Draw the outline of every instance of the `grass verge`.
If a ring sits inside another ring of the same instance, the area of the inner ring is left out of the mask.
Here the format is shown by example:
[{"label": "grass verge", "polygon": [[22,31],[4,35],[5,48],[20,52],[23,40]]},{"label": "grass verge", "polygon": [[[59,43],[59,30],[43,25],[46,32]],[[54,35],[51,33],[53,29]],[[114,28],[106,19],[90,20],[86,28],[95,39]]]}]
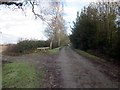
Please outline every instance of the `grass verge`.
[{"label": "grass verge", "polygon": [[100,58],[96,56],[90,54],[86,52],[81,50],[75,49],[76,52],[81,55],[87,58],[94,60],[100,60]]},{"label": "grass verge", "polygon": [[26,63],[22,62],[12,62],[14,63],[10,63],[4,64],[2,70],[3,68],[2,78],[2,82],[3,88],[35,88],[39,86],[38,83],[37,78],[38,80],[38,76],[34,67],[34,66],[30,64],[25,62]]},{"label": "grass verge", "polygon": [[57,54],[59,52],[59,48],[56,48],[48,50],[48,53],[51,54]]},{"label": "grass verge", "polygon": [[106,63],[106,62],[109,63],[113,64],[113,63],[118,65],[119,63],[120,65],[120,62],[115,62],[111,60],[114,60],[110,58],[106,58],[98,56],[92,55],[91,53],[87,53],[87,52],[81,50],[75,49],[76,52],[81,55],[89,59],[94,60],[95,60]]}]

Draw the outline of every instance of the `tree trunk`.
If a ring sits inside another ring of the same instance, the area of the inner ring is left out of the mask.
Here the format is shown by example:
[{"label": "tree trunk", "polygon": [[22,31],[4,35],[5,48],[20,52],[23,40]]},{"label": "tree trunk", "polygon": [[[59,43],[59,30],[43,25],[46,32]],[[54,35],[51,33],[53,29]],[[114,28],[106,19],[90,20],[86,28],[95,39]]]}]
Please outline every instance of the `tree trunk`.
[{"label": "tree trunk", "polygon": [[50,45],[50,49],[52,49],[52,46],[53,42],[51,40]]},{"label": "tree trunk", "polygon": [[53,43],[54,38],[52,37],[50,44],[50,49],[52,49]]},{"label": "tree trunk", "polygon": [[59,47],[61,43],[61,38],[59,36],[58,45]]}]

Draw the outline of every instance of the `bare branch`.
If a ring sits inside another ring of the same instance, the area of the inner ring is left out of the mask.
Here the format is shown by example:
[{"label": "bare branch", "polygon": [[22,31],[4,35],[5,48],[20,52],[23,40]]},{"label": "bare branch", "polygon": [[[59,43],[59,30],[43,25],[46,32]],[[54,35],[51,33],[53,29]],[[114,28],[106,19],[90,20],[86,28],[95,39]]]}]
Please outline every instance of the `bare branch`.
[{"label": "bare branch", "polygon": [[15,5],[19,7],[23,5],[23,3],[11,2],[6,2],[8,1],[4,2],[6,1],[0,1],[0,5]]}]

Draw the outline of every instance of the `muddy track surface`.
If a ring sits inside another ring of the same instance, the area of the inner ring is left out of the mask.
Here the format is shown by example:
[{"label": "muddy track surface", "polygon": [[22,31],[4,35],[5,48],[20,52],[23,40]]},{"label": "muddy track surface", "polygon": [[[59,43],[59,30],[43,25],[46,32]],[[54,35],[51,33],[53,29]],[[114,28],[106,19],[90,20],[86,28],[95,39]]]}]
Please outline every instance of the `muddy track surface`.
[{"label": "muddy track surface", "polygon": [[[18,61],[26,61],[34,63],[36,67],[36,69],[39,73],[39,71],[44,69],[44,70],[46,74],[43,80],[42,87],[43,88],[120,88],[119,77],[119,73],[118,75],[119,70],[117,66],[113,66],[109,65],[108,64],[104,65],[104,62],[100,62],[92,60],[90,60],[78,54],[70,48],[69,47],[65,47],[60,50],[59,54],[54,55],[46,54],[42,55],[38,53],[30,54],[21,56],[13,57],[7,56],[3,56],[3,60],[8,62],[20,60]],[[113,73],[114,75],[110,74]],[[115,79],[113,78],[114,76],[115,78]]]},{"label": "muddy track surface", "polygon": [[59,64],[61,68],[61,71],[63,79],[63,84],[64,86],[62,87],[69,88],[118,88],[120,84],[118,80],[115,80],[115,81],[108,76],[103,72],[100,71],[104,69],[103,68],[97,66],[101,66],[97,63],[97,65],[93,62],[92,61],[85,58],[79,55],[74,51],[68,47],[66,47],[62,49],[58,58]]}]

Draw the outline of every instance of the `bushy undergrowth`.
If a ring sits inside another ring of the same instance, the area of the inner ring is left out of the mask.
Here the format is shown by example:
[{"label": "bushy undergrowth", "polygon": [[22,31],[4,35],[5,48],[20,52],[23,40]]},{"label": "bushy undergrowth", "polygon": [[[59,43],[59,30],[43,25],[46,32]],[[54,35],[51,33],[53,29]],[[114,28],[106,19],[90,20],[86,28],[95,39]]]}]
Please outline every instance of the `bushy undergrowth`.
[{"label": "bushy undergrowth", "polygon": [[38,47],[45,47],[49,46],[49,43],[46,41],[41,41],[29,40],[25,40],[23,41],[19,41],[21,42],[17,43],[17,47],[15,48],[17,48],[17,52],[23,53],[24,52],[28,51],[32,51],[36,49]]},{"label": "bushy undergrowth", "polygon": [[49,46],[49,42],[47,41],[42,41],[38,40],[40,41],[36,40],[22,40],[24,41],[19,41],[18,43],[14,45],[9,45],[6,50],[5,52],[4,50],[4,54],[14,55],[18,54],[17,55],[19,54],[30,53],[36,50],[38,46],[39,47],[48,47]]}]

